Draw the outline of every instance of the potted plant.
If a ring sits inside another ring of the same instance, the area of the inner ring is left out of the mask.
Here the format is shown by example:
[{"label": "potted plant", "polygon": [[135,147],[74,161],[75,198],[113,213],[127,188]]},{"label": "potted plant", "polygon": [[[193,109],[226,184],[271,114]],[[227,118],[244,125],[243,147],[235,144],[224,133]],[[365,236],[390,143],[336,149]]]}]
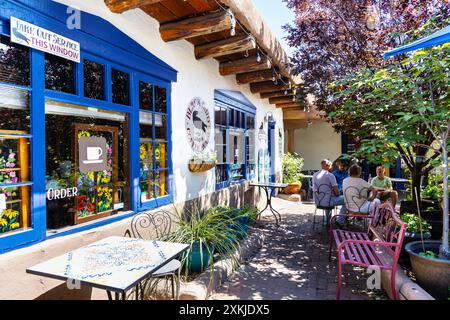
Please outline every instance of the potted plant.
[{"label": "potted plant", "polygon": [[211,150],[211,151],[198,152],[194,154],[193,158],[189,161],[188,167],[191,172],[205,172],[215,167],[216,165],[217,155],[215,151]]},{"label": "potted plant", "polygon": [[179,216],[177,223],[178,229],[172,233],[167,237],[167,241],[170,241],[189,244],[189,247],[181,259],[185,269],[186,276],[190,273],[198,273],[203,271],[213,262],[213,252],[217,253],[221,257],[228,256],[238,248],[238,244],[236,239],[230,240],[230,236],[233,232],[227,227],[232,221],[216,207],[211,208],[205,211],[200,210],[195,207],[192,211],[187,213],[185,217]]},{"label": "potted plant", "polygon": [[407,243],[421,239],[429,239],[431,236],[430,230],[433,228],[422,218],[417,215],[408,213],[403,213],[400,217],[402,221],[406,223],[407,227],[403,244],[403,248]]},{"label": "potted plant", "polygon": [[301,172],[304,164],[304,159],[300,157],[297,153],[285,153],[282,159],[283,177],[283,183],[287,183],[289,185],[283,191],[284,193],[289,194],[295,194],[300,193],[301,188],[302,184],[302,180],[303,176]]}]

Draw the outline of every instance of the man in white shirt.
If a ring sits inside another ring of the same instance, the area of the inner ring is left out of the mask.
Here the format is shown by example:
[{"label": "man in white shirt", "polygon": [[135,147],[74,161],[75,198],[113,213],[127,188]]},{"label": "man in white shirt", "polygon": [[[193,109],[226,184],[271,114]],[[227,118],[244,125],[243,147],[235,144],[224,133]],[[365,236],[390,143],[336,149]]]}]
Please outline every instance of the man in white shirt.
[{"label": "man in white shirt", "polygon": [[[350,177],[344,179],[343,184],[344,198],[345,204],[347,208],[350,213],[368,213],[372,212],[373,208],[380,204],[380,200],[376,198],[378,191],[384,191],[384,189],[373,186],[366,181],[360,178],[361,174],[361,168],[357,165],[352,165],[349,170]],[[371,197],[368,196],[369,192],[371,192]]]},{"label": "man in white shirt", "polygon": [[[346,214],[347,211],[344,202],[344,198],[340,194],[337,182],[335,177],[330,171],[332,167],[332,162],[328,159],[324,159],[321,163],[322,171],[316,172],[313,176],[313,182],[314,200],[317,207],[321,207],[325,208],[326,222],[327,226],[329,224],[331,216],[332,208],[336,206],[342,206],[340,210],[340,214]],[[345,217],[339,217],[337,222],[341,223],[345,222]]]}]

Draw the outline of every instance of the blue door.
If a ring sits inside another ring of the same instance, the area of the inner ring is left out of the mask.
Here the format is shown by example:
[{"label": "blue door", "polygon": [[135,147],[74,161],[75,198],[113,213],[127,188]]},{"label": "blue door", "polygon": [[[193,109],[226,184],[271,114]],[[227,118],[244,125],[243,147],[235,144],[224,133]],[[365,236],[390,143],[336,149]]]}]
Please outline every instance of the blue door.
[{"label": "blue door", "polygon": [[268,159],[269,181],[271,182],[275,182],[275,158],[274,160],[275,154],[275,122],[269,122],[268,127]]}]

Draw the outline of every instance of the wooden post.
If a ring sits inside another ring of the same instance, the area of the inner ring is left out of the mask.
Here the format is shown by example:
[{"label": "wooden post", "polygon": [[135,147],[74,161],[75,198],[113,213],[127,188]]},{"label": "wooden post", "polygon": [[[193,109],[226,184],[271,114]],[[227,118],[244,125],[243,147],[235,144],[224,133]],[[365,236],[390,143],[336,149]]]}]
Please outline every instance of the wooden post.
[{"label": "wooden post", "polygon": [[161,2],[163,0],[105,0],[105,3],[113,13],[120,13],[147,5],[149,5]]},{"label": "wooden post", "polygon": [[196,59],[213,58],[254,49],[256,48],[256,43],[253,37],[249,36],[236,36],[224,40],[218,41],[213,42],[202,45],[196,46],[194,51],[195,53]]},{"label": "wooden post", "polygon": [[291,153],[295,152],[295,130],[293,129],[288,129],[288,152]]},{"label": "wooden post", "polygon": [[177,40],[200,36],[225,30],[231,30],[232,25],[230,13],[221,11],[220,12],[192,18],[181,20],[181,21],[165,23],[161,24],[160,31],[162,39],[167,42]]}]

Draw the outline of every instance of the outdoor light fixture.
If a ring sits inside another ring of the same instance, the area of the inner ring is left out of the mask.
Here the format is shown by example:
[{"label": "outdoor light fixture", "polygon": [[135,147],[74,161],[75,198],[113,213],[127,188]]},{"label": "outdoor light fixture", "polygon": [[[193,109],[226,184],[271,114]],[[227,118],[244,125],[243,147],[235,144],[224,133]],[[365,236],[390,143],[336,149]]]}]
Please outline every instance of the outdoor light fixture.
[{"label": "outdoor light fixture", "polygon": [[264,121],[267,122],[273,122],[274,120],[273,114],[270,110],[269,112],[267,112],[264,118]]},{"label": "outdoor light fixture", "polygon": [[259,64],[261,61],[261,57],[259,51],[257,51],[257,58],[256,59]]},{"label": "outdoor light fixture", "polygon": [[231,28],[230,33],[231,36],[235,36],[236,34],[236,19],[234,15],[231,10],[228,10],[228,14],[230,15]]}]

